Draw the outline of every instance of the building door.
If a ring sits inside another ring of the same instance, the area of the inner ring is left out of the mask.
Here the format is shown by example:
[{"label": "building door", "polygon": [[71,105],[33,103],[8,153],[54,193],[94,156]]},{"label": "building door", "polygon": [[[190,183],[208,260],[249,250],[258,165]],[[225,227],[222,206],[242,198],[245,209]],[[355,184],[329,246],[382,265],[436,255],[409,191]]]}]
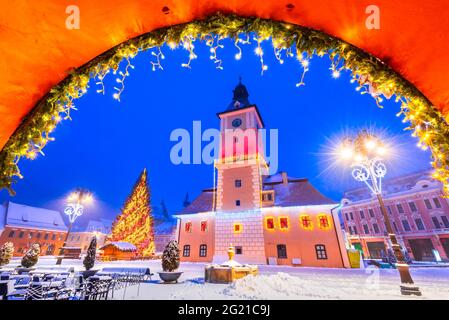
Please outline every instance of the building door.
[{"label": "building door", "polygon": [[442,238],[444,239],[440,239],[440,241],[442,245],[447,257],[449,258],[449,238]]},{"label": "building door", "polygon": [[367,245],[370,256],[370,258],[375,259],[380,259],[386,252],[385,246],[384,242],[378,241],[376,242],[367,242]]},{"label": "building door", "polygon": [[53,255],[54,250],[54,246],[53,245],[49,245],[47,248],[46,253],[46,255]]},{"label": "building door", "polygon": [[287,252],[286,245],[282,244],[278,244],[277,247],[277,251],[278,259],[287,259]]},{"label": "building door", "polygon": [[415,260],[420,261],[431,261],[435,260],[435,258],[432,251],[434,248],[430,239],[411,239],[407,241],[409,241],[412,252]]}]

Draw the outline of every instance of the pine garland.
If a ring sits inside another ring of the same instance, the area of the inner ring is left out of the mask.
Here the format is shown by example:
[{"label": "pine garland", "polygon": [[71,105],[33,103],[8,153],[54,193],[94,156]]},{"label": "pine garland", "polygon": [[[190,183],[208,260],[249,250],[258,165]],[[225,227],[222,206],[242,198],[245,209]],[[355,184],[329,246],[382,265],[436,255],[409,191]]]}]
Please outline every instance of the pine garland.
[{"label": "pine garland", "polygon": [[[117,80],[118,86],[114,88],[114,98],[119,100],[124,88],[125,80],[132,68],[131,60],[140,51],[156,49],[155,60],[152,64],[153,70],[162,69],[161,61],[164,57],[160,47],[165,43],[171,48],[183,47],[188,52],[188,59],[182,66],[189,68],[196,57],[193,42],[197,40],[204,41],[211,51],[211,59],[216,65],[218,69],[222,69],[222,61],[218,58],[217,50],[223,47],[219,41],[225,38],[234,39],[234,44],[237,50],[236,58],[240,59],[242,54],[241,46],[248,44],[254,39],[257,44],[256,53],[260,58],[262,74],[267,68],[263,60],[263,52],[260,45],[263,41],[271,40],[277,60],[283,63],[282,52],[287,57],[296,57],[301,63],[303,69],[297,86],[304,85],[304,76],[308,70],[308,61],[315,55],[322,56],[329,54],[331,61],[332,76],[337,78],[342,70],[347,69],[352,71],[352,81],[358,84],[357,90],[364,94],[371,94],[380,108],[384,97],[389,98],[394,95],[397,102],[401,102],[401,109],[397,116],[402,116],[404,122],[411,123],[407,130],[413,131],[412,135],[417,136],[419,140],[418,145],[424,149],[428,147],[432,154],[434,172],[433,177],[444,184],[444,194],[449,196],[449,127],[441,114],[420,91],[380,60],[346,42],[321,32],[305,27],[277,21],[231,15],[216,14],[205,19],[159,29],[129,40],[111,49],[74,71],[63,81],[52,89],[27,116],[9,140],[0,153],[0,188],[7,188],[11,194],[15,194],[12,187],[16,177],[22,178],[18,165],[20,158],[34,159],[38,154],[43,154],[43,149],[48,142],[54,140],[50,134],[61,120],[70,119],[71,112],[76,109],[73,101],[87,92],[89,79],[96,78],[97,92],[105,94],[103,79],[110,73],[119,74]],[[123,60],[128,61],[124,71],[119,71],[119,65]]]}]

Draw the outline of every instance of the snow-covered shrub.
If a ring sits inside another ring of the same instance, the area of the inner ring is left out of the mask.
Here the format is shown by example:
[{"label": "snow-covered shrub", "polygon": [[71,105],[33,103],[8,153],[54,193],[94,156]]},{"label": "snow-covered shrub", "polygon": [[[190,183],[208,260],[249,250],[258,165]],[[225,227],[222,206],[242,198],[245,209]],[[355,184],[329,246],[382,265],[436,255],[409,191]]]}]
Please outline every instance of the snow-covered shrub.
[{"label": "snow-covered shrub", "polygon": [[171,240],[167,245],[163,253],[162,258],[162,265],[163,271],[168,272],[174,271],[175,270],[179,267],[180,261],[180,251],[178,246],[178,242],[174,240]]},{"label": "snow-covered shrub", "polygon": [[41,248],[39,244],[38,243],[34,243],[24,256],[21,261],[21,265],[26,268],[29,268],[35,265],[38,261],[40,252],[41,252]]},{"label": "snow-covered shrub", "polygon": [[86,270],[88,270],[92,269],[95,263],[96,255],[96,251],[97,241],[95,236],[93,236],[88,248],[87,253],[83,261],[83,263],[85,267]]},{"label": "snow-covered shrub", "polygon": [[13,243],[9,242],[5,242],[0,248],[0,266],[5,265],[9,263],[11,258],[12,258],[14,252],[14,248]]}]

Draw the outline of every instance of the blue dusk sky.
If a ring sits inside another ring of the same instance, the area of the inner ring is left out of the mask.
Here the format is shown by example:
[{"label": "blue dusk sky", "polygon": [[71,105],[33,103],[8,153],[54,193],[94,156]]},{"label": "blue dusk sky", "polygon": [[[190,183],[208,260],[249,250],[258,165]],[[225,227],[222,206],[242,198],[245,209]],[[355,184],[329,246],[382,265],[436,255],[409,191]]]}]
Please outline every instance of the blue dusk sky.
[{"label": "blue dusk sky", "polygon": [[350,82],[350,73],[346,70],[338,80],[331,77],[329,57],[314,57],[305,78],[305,86],[295,87],[301,76],[301,66],[295,58],[286,58],[282,65],[276,61],[270,42],[264,42],[264,59],[269,68],[262,76],[259,58],[254,53],[254,45],[244,46],[243,58],[238,61],[234,59],[235,49],[230,41],[224,41],[225,47],[217,52],[223,63],[224,70],[217,70],[210,58],[209,48],[199,42],[195,48],[198,58],[192,62],[191,70],[180,66],[188,60],[188,53],[183,49],[171,50],[164,46],[163,70],[152,71],[151,62],[156,58],[149,52],[143,52],[131,61],[134,66],[125,82],[126,87],[119,102],[112,97],[116,84],[115,77],[111,72],[105,80],[106,95],[96,93],[95,81],[91,81],[91,87],[87,94],[74,103],[79,110],[72,113],[73,121],[63,121],[52,135],[57,139],[45,148],[45,156],[39,156],[35,161],[23,160],[19,163],[24,177],[14,185],[17,195],[11,198],[5,190],[0,192],[0,200],[63,210],[65,196],[76,187],[84,187],[93,191],[96,201],[87,211],[84,220],[103,218],[114,219],[143,168],[147,168],[152,192],[151,201],[155,206],[164,200],[170,212],[174,213],[182,208],[182,203],[188,191],[191,201],[203,189],[213,186],[213,166],[203,164],[175,165],[170,162],[170,151],[176,142],[170,142],[170,134],[174,129],[183,128],[192,132],[192,121],[201,121],[203,129],[220,127],[216,112],[224,111],[232,99],[232,92],[241,75],[248,90],[250,103],[257,104],[267,128],[279,129],[279,169],[294,177],[306,177],[324,194],[338,201],[345,190],[362,185],[353,182],[348,170],[335,164],[329,153],[331,146],[346,133],[368,128],[390,138],[395,146],[395,157],[388,164],[390,177],[430,168],[430,154],[416,147],[416,140],[403,130],[407,126],[395,116],[400,106],[393,99],[385,101],[383,110],[377,107],[373,98],[368,95],[361,95]]}]

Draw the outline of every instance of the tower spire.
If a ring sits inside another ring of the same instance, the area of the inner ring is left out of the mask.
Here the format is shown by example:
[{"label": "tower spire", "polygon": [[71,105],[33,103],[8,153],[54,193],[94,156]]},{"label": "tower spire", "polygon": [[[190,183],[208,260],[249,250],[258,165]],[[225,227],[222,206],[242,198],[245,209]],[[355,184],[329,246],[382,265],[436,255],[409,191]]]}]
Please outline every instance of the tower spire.
[{"label": "tower spire", "polygon": [[248,100],[249,94],[245,86],[242,82],[242,77],[240,74],[239,78],[239,82],[233,91],[233,98],[227,109],[228,110],[238,109],[250,105],[249,98]]}]

